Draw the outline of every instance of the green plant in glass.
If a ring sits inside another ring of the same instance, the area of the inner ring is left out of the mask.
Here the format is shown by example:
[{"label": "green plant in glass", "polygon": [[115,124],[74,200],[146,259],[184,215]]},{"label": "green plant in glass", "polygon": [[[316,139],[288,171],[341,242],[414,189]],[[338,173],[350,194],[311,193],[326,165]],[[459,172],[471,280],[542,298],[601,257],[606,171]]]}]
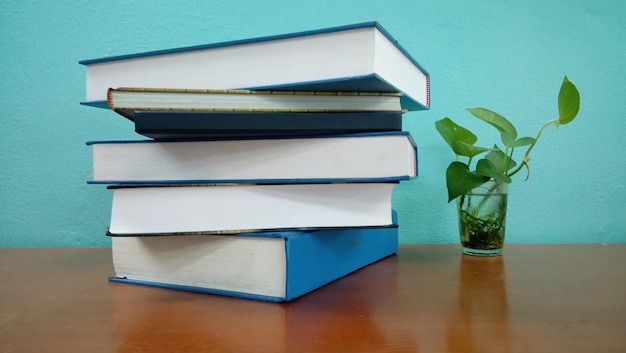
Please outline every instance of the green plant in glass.
[{"label": "green plant in glass", "polygon": [[[446,182],[448,193],[448,203],[458,198],[460,236],[463,244],[487,251],[501,249],[504,238],[504,220],[506,213],[506,186],[512,182],[511,178],[521,170],[525,168],[527,172],[526,179],[530,176],[530,153],[546,127],[553,125],[557,127],[571,122],[578,114],[580,102],[580,95],[574,84],[565,76],[558,95],[558,117],[548,121],[541,127],[535,137],[519,137],[516,129],[512,123],[500,114],[484,108],[467,108],[471,115],[493,126],[501,134],[501,148],[497,143],[490,147],[475,146],[478,139],[475,134],[446,117],[435,123],[438,131],[457,156],[451,163],[446,170]],[[514,159],[514,153],[525,147],[524,155],[518,164]],[[470,199],[471,194],[477,196]]]}]

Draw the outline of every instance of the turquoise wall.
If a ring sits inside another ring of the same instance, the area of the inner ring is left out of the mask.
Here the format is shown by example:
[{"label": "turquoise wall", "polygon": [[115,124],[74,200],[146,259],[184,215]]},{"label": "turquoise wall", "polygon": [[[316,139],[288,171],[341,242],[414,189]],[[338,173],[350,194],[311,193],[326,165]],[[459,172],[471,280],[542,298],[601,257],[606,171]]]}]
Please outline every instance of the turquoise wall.
[{"label": "turquoise wall", "polygon": [[291,32],[373,20],[378,20],[432,75],[432,109],[424,112],[412,112],[405,115],[405,128],[413,133],[420,150],[420,178],[399,185],[394,194],[394,205],[400,215],[402,243],[457,243],[455,208],[446,202],[444,171],[453,155],[435,131],[434,121],[446,115],[480,132],[492,132],[490,128],[475,124],[463,108],[480,105],[497,111],[514,121],[522,135],[534,135],[543,122],[556,116],[555,96],[565,73],[581,90],[582,104],[578,120],[557,130],[548,128],[533,152],[531,180],[516,179],[511,187],[507,242],[516,243],[626,242],[624,175],[626,171],[622,136],[625,126],[626,5],[621,1],[545,0],[507,1],[404,0],[390,1],[295,1],[291,0],[233,1],[26,1],[6,2],[0,12],[0,119],[0,166],[2,211],[0,215],[0,246],[86,246],[110,244],[104,234],[109,218],[111,195],[105,187],[85,184],[91,165],[91,149],[84,144],[87,140],[137,138],[128,122],[107,111],[78,105],[84,96],[84,67],[77,63],[82,59]]}]

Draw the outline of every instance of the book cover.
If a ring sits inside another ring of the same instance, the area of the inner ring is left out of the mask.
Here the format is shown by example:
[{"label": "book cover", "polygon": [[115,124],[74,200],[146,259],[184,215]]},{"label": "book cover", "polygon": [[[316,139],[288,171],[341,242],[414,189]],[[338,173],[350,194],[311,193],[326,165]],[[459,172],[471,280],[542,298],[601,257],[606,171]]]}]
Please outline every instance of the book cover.
[{"label": "book cover", "polygon": [[398,233],[397,224],[386,227],[279,231],[272,233],[251,233],[239,235],[223,235],[116,237],[112,238],[115,274],[110,281],[161,287],[274,302],[290,301],[383,258],[396,253],[398,248]]},{"label": "book cover", "polygon": [[135,130],[138,134],[158,140],[185,139],[197,139],[278,136],[296,136],[362,133],[384,131],[402,131],[402,112],[250,112],[148,111],[139,111],[132,114]]},{"label": "book cover", "polygon": [[78,62],[86,67],[86,97],[83,104],[106,107],[106,94],[109,87],[151,87],[205,89],[238,89],[393,92],[404,93],[401,100],[403,109],[412,110],[428,109],[430,102],[430,76],[409,53],[376,21],[341,26],[217,43],[85,60]]}]

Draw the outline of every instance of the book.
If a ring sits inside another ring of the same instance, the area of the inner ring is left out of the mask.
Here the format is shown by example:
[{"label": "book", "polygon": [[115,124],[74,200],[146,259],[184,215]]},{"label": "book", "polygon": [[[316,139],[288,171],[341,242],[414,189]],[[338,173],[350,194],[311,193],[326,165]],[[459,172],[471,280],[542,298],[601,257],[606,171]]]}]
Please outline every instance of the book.
[{"label": "book", "polygon": [[274,135],[351,133],[372,131],[401,130],[402,112],[398,93],[336,92],[264,91],[236,90],[211,90],[121,88],[108,90],[108,103],[112,110],[135,122],[135,132],[150,137],[160,139],[200,138]]},{"label": "book", "polygon": [[193,139],[205,139],[274,136],[296,136],[346,134],[402,130],[402,112],[396,112],[310,112],[242,112],[174,111],[139,111],[132,114],[136,133],[147,137],[160,140]]},{"label": "book", "polygon": [[393,223],[390,215],[392,190],[397,183],[389,182],[371,183],[274,184],[216,184],[145,186],[109,186],[113,191],[109,233],[113,235],[162,234],[196,234],[237,233],[250,230],[266,230],[304,228],[322,228],[387,226]]},{"label": "book", "polygon": [[403,94],[401,98],[403,109],[412,110],[428,109],[430,97],[429,75],[415,59],[376,21],[224,42],[122,55],[79,61],[86,69],[86,95],[83,104],[108,108],[106,101],[107,90],[112,87],[141,87],[211,89],[239,89],[270,90],[398,92]]},{"label": "book", "polygon": [[131,87],[109,88],[107,98],[108,105],[111,109],[132,120],[134,112],[139,111],[169,110],[174,111],[213,111],[222,112],[229,111],[276,112],[298,112],[321,111],[339,112],[352,111],[402,111],[399,93],[347,92],[291,91],[273,91],[197,89],[146,88]]},{"label": "book", "polygon": [[[125,344],[116,353],[128,353],[133,351],[134,347],[145,346],[144,337],[150,337],[152,347],[170,347],[181,341],[192,342],[193,350],[199,352],[331,352],[337,349],[336,344],[340,341],[343,347],[350,347],[351,352],[369,352],[390,342],[399,342],[394,347],[397,353],[415,352],[414,340],[406,340],[407,332],[380,325],[381,318],[387,318],[391,311],[407,310],[405,306],[399,305],[390,308],[386,303],[397,294],[403,283],[398,282],[399,255],[390,255],[287,303],[260,302],[255,300],[234,300],[230,297],[200,293],[177,293],[173,290],[120,283],[113,283],[110,325],[116,328],[116,334]],[[337,317],[336,311],[346,304],[358,309],[359,327],[358,335],[349,330],[344,330],[345,320]],[[155,326],[146,323],[162,322],[163,318],[167,318],[167,327],[160,327],[160,334],[154,334]],[[158,305],[164,301],[177,300],[176,305]],[[241,339],[241,331],[246,331],[246,340]],[[222,319],[216,321],[213,312]],[[344,293],[354,293],[347,297]]]},{"label": "book", "polygon": [[88,183],[101,184],[115,184],[228,183],[310,183],[346,181],[386,181],[407,180],[417,175],[417,147],[408,131],[359,134],[246,139],[190,140],[163,141],[147,140],[115,141],[91,141],[86,144],[92,147],[93,161],[92,175]]},{"label": "book", "polygon": [[110,277],[111,281],[207,293],[274,302],[290,301],[390,255],[396,254],[398,247],[398,231],[396,223],[386,227],[334,229],[299,230],[227,235],[144,236],[134,237],[112,237],[112,252],[115,275]]}]

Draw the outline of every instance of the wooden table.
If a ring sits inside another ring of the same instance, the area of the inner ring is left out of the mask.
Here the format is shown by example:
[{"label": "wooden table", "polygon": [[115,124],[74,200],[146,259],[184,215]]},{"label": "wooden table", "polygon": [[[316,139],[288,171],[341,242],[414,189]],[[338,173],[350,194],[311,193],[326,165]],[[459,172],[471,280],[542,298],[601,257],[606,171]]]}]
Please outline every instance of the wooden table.
[{"label": "wooden table", "polygon": [[480,258],[461,255],[459,245],[403,245],[398,254],[367,267],[290,303],[279,304],[107,282],[112,270],[110,248],[48,248],[0,249],[0,352],[272,352],[569,352],[626,352],[626,244],[590,245],[507,245],[503,257]]}]

